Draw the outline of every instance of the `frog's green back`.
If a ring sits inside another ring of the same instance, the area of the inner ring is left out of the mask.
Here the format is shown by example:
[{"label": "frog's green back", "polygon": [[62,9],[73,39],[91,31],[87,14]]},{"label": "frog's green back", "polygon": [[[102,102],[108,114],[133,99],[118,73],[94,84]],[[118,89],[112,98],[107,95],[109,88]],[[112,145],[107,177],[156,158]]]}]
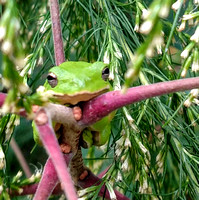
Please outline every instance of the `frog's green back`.
[{"label": "frog's green back", "polygon": [[58,81],[57,85],[53,88],[46,82],[44,86],[45,86],[46,90],[50,90],[58,94],[54,96],[61,96],[63,97],[58,97],[63,104],[68,103],[75,104],[79,102],[80,101],[86,101],[105,92],[109,90],[109,83],[106,81],[102,79],[102,71],[106,66],[107,65],[102,62],[89,63],[85,62],[76,62],[70,61],[63,63],[59,66],[54,67],[49,71],[57,76],[57,81]]}]

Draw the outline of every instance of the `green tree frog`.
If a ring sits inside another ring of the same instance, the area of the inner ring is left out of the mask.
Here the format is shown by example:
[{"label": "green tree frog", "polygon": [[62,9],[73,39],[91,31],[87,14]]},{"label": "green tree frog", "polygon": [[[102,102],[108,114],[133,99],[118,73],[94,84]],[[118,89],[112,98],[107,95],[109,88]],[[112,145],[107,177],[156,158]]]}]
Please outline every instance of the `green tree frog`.
[{"label": "green tree frog", "polygon": [[[76,105],[83,101],[87,101],[104,93],[112,89],[108,81],[109,73],[109,69],[105,63],[101,62],[89,63],[80,61],[78,62],[69,61],[61,64],[50,69],[48,74],[47,79],[44,85],[44,91],[50,91],[53,95],[57,102],[64,105]],[[83,130],[82,136],[83,142],[82,147],[90,147],[91,145],[95,145],[100,146],[106,143],[109,137],[110,133],[110,121],[112,117],[111,115],[106,117],[89,127]],[[37,138],[36,134],[33,138]]]}]

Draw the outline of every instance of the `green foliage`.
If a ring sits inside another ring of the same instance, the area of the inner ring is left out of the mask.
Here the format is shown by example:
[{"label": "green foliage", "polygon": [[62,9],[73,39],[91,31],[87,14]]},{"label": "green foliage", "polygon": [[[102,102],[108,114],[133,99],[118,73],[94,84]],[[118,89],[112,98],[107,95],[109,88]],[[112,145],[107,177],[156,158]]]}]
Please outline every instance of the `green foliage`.
[{"label": "green foliage", "polygon": [[[63,35],[65,55],[67,60],[81,60],[90,62],[99,61],[110,63],[111,69],[110,80],[115,90],[139,85],[151,84],[156,82],[172,80],[187,77],[198,76],[199,67],[198,46],[199,39],[198,12],[198,1],[186,1],[180,0],[173,2],[166,0],[143,1],[139,0],[97,0],[93,1],[78,0],[60,1],[62,31]],[[198,175],[199,155],[198,96],[198,89],[190,93],[182,92],[158,97],[134,104],[118,110],[112,122],[112,134],[107,144],[100,148],[92,148],[84,151],[85,162],[94,172],[98,173],[111,165],[103,179],[114,198],[112,187],[120,191],[132,199],[199,199]],[[54,65],[53,42],[49,9],[46,1],[20,1],[10,0],[1,5],[0,34],[2,61],[3,85],[8,91],[8,97],[3,109],[4,112],[15,111],[23,107],[30,112],[32,104],[43,104],[43,99],[36,94],[32,95],[40,84],[44,82],[46,73],[50,67]],[[0,182],[1,198],[9,199],[6,188],[20,188],[26,180],[18,179],[7,174],[7,165],[13,165],[12,161],[7,162],[6,156],[12,132],[16,123],[16,116],[6,114],[0,121],[0,164],[5,163],[0,171]],[[84,190],[82,196],[90,192],[86,197],[96,199],[94,191],[99,191],[99,186]],[[6,30],[2,38],[2,27]],[[27,139],[25,143],[31,143],[31,139]]]}]

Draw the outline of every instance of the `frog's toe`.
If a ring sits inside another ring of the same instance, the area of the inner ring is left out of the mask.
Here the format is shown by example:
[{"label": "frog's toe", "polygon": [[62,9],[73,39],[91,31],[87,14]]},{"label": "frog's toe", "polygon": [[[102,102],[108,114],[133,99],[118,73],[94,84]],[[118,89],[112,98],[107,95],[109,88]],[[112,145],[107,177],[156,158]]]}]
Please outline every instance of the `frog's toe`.
[{"label": "frog's toe", "polygon": [[80,180],[84,180],[88,175],[88,171],[86,170],[83,171],[83,172],[79,177]]},{"label": "frog's toe", "polygon": [[60,144],[61,151],[66,154],[70,153],[71,151],[71,146],[65,143],[61,143],[63,144]]},{"label": "frog's toe", "polygon": [[80,107],[79,106],[75,106],[74,108],[73,106],[73,113],[75,120],[79,121],[81,119],[82,115],[82,111]]}]

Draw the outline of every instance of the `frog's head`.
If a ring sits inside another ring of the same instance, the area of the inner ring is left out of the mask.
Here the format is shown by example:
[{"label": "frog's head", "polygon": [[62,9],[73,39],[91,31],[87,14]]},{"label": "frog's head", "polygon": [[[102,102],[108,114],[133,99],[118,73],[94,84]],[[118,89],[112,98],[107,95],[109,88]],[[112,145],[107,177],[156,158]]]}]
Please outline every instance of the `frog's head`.
[{"label": "frog's head", "polygon": [[109,69],[106,64],[100,62],[96,62],[92,64],[85,62],[66,62],[58,66],[51,68],[47,77],[47,80],[44,85],[46,91],[51,91],[56,99],[62,104],[72,104],[74,105],[82,101],[87,101],[105,92],[109,91],[110,86],[108,82],[109,73]]}]

